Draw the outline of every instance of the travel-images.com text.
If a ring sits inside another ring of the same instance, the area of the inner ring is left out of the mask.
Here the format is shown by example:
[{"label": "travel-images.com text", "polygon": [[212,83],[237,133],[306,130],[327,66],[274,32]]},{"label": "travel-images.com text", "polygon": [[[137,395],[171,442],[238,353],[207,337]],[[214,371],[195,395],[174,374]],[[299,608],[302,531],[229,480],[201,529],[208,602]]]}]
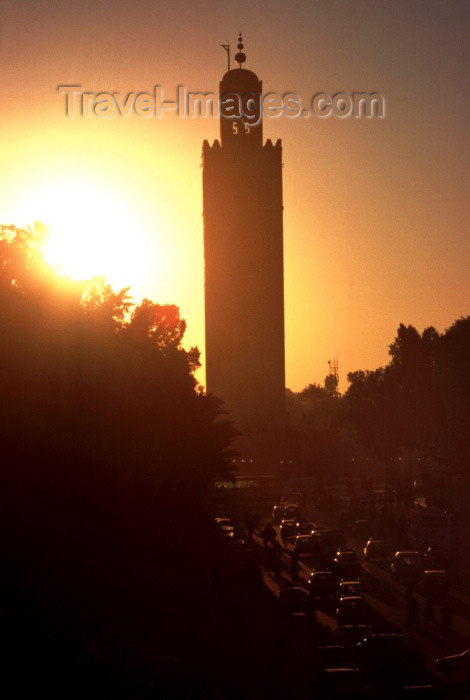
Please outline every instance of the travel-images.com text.
[{"label": "travel-images.com text", "polygon": [[166,113],[173,112],[180,117],[194,118],[221,117],[232,119],[239,119],[251,126],[256,126],[260,121],[262,116],[273,118],[284,116],[292,118],[316,116],[324,119],[332,115],[341,118],[351,117],[358,118],[383,118],[385,114],[385,98],[377,92],[336,93],[332,95],[322,92],[317,93],[312,97],[308,108],[303,108],[301,97],[295,93],[286,93],[282,95],[272,92],[262,95],[258,93],[248,93],[242,96],[232,93],[228,93],[220,97],[214,93],[190,92],[183,86],[177,86],[175,100],[164,100],[163,89],[160,85],[155,85],[152,93],[146,92],[130,92],[126,95],[116,92],[97,92],[85,91],[80,85],[59,85],[56,90],[65,97],[65,112],[67,117],[128,118],[133,115],[142,118],[160,118]]}]

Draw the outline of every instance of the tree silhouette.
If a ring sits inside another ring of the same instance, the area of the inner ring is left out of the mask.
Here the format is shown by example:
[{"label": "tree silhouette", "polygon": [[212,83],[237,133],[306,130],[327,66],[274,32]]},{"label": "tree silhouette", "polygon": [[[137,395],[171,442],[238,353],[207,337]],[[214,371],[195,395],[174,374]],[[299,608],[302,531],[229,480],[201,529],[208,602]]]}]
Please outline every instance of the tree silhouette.
[{"label": "tree silhouette", "polygon": [[400,325],[395,340],[389,347],[391,359],[387,366],[373,371],[359,371],[348,374],[350,385],[345,397],[350,407],[352,420],[358,428],[363,442],[373,446],[379,454],[391,456],[396,455],[403,449],[416,452],[442,465],[446,465],[456,473],[465,473],[470,455],[468,447],[470,394],[469,366],[470,356],[470,317],[458,319],[442,336],[432,327],[426,328],[421,335],[413,326]]},{"label": "tree silhouette", "polygon": [[290,420],[289,439],[289,453],[297,465],[299,475],[313,474],[318,476],[325,472],[333,473],[347,470],[355,451],[357,440],[347,415],[347,407],[342,397],[334,390],[314,384],[310,384],[301,391],[296,393],[286,390],[286,405]]},{"label": "tree silhouette", "polygon": [[[209,566],[200,545],[206,534],[201,501],[207,484],[217,476],[226,477],[232,473],[230,443],[234,433],[230,423],[221,419],[221,401],[203,393],[193,374],[199,363],[198,349],[185,350],[181,344],[186,326],[176,306],[155,304],[147,299],[135,306],[127,288],[116,293],[101,279],[76,283],[57,274],[45,261],[41,251],[45,231],[2,226],[0,232],[0,387],[2,402],[0,433],[2,448],[0,527],[5,534],[0,543],[1,578],[0,598],[15,600],[16,609],[26,610],[35,624],[61,639],[123,642],[155,636],[155,628],[171,630],[173,613],[178,619],[196,605],[192,595],[184,595],[183,567]],[[193,591],[205,584],[202,574]]]},{"label": "tree silhouette", "polygon": [[468,476],[468,466],[470,462],[470,443],[469,439],[470,431],[470,316],[458,318],[439,340],[436,363],[438,368],[438,384],[440,400],[441,432],[442,438],[440,442],[443,460],[452,470],[461,475]]}]

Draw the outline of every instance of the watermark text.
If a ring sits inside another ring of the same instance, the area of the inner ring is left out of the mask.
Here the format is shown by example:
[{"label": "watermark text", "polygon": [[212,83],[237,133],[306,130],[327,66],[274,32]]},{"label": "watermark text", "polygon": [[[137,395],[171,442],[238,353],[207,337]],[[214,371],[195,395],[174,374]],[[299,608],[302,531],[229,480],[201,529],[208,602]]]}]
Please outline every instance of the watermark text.
[{"label": "watermark text", "polygon": [[306,107],[299,95],[293,92],[288,92],[281,95],[272,92],[262,95],[258,93],[248,93],[241,96],[235,93],[230,93],[220,96],[212,92],[190,92],[183,86],[177,86],[174,99],[165,100],[162,86],[156,84],[150,92],[130,92],[123,94],[116,92],[98,92],[86,91],[79,85],[61,85],[56,88],[65,99],[65,114],[70,118],[80,117],[85,118],[128,118],[132,116],[143,118],[160,118],[171,112],[179,117],[194,118],[221,117],[231,119],[241,119],[250,126],[256,126],[263,117],[277,118],[283,116],[290,118],[306,118],[313,116],[323,119],[332,116],[339,118],[383,118],[385,114],[385,97],[378,92],[354,92],[350,94],[342,92],[331,94],[320,92],[314,94]]}]

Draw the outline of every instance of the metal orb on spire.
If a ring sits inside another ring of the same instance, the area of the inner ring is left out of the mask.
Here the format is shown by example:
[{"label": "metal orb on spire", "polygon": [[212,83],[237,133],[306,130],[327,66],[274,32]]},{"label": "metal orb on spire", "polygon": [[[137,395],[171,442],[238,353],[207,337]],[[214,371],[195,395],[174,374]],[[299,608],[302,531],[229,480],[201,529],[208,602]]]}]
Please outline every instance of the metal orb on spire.
[{"label": "metal orb on spire", "polygon": [[239,64],[239,68],[241,68],[243,63],[246,61],[246,54],[242,51],[244,47],[243,43],[242,42],[242,36],[241,31],[238,38],[238,42],[237,47],[239,51],[235,56],[235,61]]}]

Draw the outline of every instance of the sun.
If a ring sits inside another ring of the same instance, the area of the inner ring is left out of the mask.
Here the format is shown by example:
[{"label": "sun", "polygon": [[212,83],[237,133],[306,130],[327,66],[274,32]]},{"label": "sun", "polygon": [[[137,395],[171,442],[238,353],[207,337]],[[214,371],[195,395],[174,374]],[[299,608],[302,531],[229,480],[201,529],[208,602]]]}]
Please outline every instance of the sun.
[{"label": "sun", "polygon": [[45,224],[49,232],[44,248],[44,259],[63,274],[78,280],[89,279],[94,276],[105,276],[107,281],[117,289],[128,286],[139,287],[150,276],[150,265],[156,262],[150,260],[148,245],[149,233],[144,221],[139,220],[139,213],[128,204],[125,194],[116,192],[100,183],[67,181],[52,183],[36,188],[22,203],[23,213],[35,220]]}]

